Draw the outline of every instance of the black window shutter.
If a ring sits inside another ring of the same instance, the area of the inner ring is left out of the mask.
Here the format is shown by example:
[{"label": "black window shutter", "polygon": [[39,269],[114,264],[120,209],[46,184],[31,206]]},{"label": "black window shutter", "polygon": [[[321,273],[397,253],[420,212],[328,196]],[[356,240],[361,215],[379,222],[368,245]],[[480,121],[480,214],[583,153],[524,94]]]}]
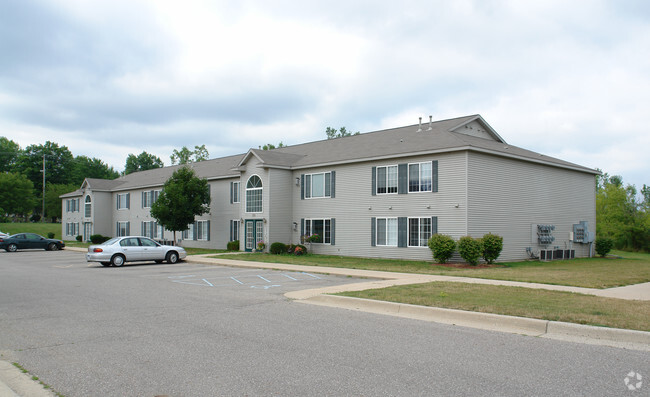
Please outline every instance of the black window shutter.
[{"label": "black window shutter", "polygon": [[141,224],[141,235],[143,235],[144,237],[145,233],[145,228],[144,223],[146,222],[142,221]]},{"label": "black window shutter", "polygon": [[432,192],[438,192],[438,160],[434,160],[433,162],[432,160]]},{"label": "black window shutter", "polygon": [[130,193],[127,193],[127,209],[130,209]]},{"label": "black window shutter", "polygon": [[398,165],[398,194],[407,194],[408,192],[408,164],[404,163]]},{"label": "black window shutter", "polygon": [[229,241],[234,241],[233,234],[233,220],[230,220],[229,223],[230,228],[229,237],[230,235]]},{"label": "black window shutter", "polygon": [[144,203],[145,205],[145,192],[143,192],[145,191],[141,192],[141,208],[144,208],[145,207]]},{"label": "black window shutter", "polygon": [[127,233],[126,231],[127,235],[128,235],[132,234],[130,232],[130,222],[127,222],[126,227]]},{"label": "black window shutter", "polygon": [[335,179],[336,171],[331,171],[331,181],[330,190],[331,188],[330,196],[331,198],[335,198]]},{"label": "black window shutter", "polygon": [[371,217],[371,246],[376,246],[376,219],[375,217]]},{"label": "black window shutter", "polygon": [[115,235],[118,236],[120,236],[119,231],[119,222],[117,222],[116,225],[116,231]]},{"label": "black window shutter", "polygon": [[198,230],[198,224],[199,223],[195,222],[192,224],[193,232],[193,240],[197,240]]},{"label": "black window shutter", "polygon": [[335,245],[335,218],[332,218],[330,221],[330,243],[331,245]]},{"label": "black window shutter", "polygon": [[301,174],[300,179],[300,186],[301,196],[301,200],[304,200],[305,196],[305,186],[304,188],[305,175],[303,174]]},{"label": "black window shutter", "polygon": [[210,220],[207,220],[207,241],[210,241]]},{"label": "black window shutter", "polygon": [[[304,236],[305,232],[305,220],[303,217],[301,220],[301,233],[300,235],[301,237]],[[302,241],[301,242],[302,244]]]},{"label": "black window shutter", "polygon": [[120,210],[118,209],[120,209],[119,205],[120,199],[120,194],[118,194],[114,197],[116,197],[116,209]]},{"label": "black window shutter", "polygon": [[372,188],[372,195],[375,196],[376,194],[376,187],[377,183],[376,178],[376,168],[378,167],[372,167],[372,184],[371,182]]},{"label": "black window shutter", "polygon": [[407,247],[407,239],[408,221],[407,217],[398,217],[398,247]]},{"label": "black window shutter", "polygon": [[234,200],[233,201],[234,184],[233,182],[230,182],[230,204],[233,204]]},{"label": "black window shutter", "polygon": [[438,233],[438,218],[439,217],[435,216],[431,218],[432,222],[431,230],[431,234],[433,235]]}]

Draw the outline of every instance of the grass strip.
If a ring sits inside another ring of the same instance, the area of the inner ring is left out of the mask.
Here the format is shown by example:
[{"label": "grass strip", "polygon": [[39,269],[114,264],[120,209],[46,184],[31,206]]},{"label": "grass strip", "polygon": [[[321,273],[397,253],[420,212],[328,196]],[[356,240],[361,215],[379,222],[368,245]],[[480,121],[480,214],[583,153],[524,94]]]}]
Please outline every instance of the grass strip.
[{"label": "grass strip", "polygon": [[547,262],[537,261],[530,261],[499,263],[498,267],[484,268],[455,268],[436,265],[432,261],[419,261],[373,258],[348,257],[310,254],[301,256],[256,253],[232,255],[220,255],[219,258],[261,262],[334,267],[395,272],[444,275],[527,282],[573,286],[591,288],[606,288],[650,282],[650,254],[640,253],[617,252],[622,258],[613,257],[603,258],[585,258]]},{"label": "grass strip", "polygon": [[423,284],[409,285],[359,291],[343,292],[338,295],[410,304],[515,316],[608,327],[646,331],[650,331],[650,303],[646,301],[632,301],[579,294],[575,293],[516,287],[471,284],[454,282],[434,282]]}]

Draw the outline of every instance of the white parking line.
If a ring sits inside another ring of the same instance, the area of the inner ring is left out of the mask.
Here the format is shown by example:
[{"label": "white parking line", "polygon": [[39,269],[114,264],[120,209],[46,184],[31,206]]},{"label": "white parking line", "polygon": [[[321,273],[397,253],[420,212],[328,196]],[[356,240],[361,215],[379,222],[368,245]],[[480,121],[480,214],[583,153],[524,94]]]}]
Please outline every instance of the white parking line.
[{"label": "white parking line", "polygon": [[269,283],[271,282],[271,281],[265,278],[260,275],[258,275],[256,276],[263,280]]},{"label": "white parking line", "polygon": [[230,277],[231,279],[237,282],[238,282],[238,283],[243,285],[244,283],[238,280],[234,277]]}]

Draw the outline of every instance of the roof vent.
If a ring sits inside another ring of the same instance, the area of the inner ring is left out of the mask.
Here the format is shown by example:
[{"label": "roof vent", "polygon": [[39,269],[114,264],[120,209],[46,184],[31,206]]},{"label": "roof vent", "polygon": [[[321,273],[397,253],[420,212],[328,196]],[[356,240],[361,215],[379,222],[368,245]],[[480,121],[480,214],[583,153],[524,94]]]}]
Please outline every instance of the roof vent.
[{"label": "roof vent", "polygon": [[422,127],[421,123],[422,121],[422,117],[419,117],[419,127],[417,131],[417,132],[421,132],[422,131]]},{"label": "roof vent", "polygon": [[429,127],[428,127],[427,131],[431,131],[432,129],[432,115],[430,115],[429,118],[430,118],[429,123]]}]

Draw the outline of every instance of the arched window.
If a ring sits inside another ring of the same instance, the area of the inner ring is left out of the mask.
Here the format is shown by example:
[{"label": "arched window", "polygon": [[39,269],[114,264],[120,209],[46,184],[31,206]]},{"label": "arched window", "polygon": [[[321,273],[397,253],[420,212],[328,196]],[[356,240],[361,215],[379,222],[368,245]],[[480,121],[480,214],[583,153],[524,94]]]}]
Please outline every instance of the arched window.
[{"label": "arched window", "polygon": [[90,196],[86,196],[85,201],[85,217],[91,217],[91,200]]},{"label": "arched window", "polygon": [[262,212],[262,180],[256,175],[252,175],[248,180],[246,187],[246,212],[257,213]]}]

